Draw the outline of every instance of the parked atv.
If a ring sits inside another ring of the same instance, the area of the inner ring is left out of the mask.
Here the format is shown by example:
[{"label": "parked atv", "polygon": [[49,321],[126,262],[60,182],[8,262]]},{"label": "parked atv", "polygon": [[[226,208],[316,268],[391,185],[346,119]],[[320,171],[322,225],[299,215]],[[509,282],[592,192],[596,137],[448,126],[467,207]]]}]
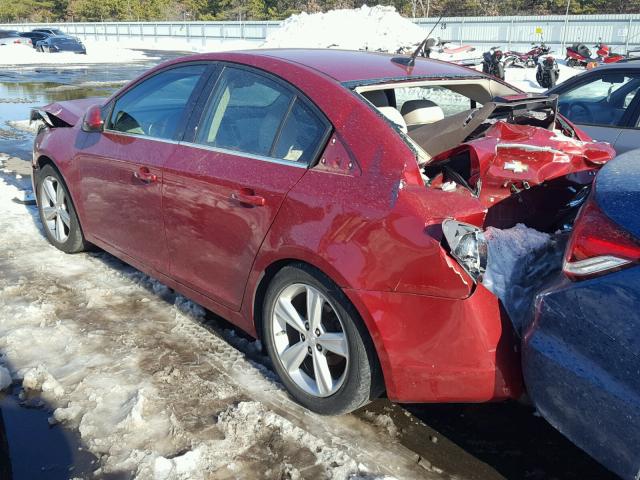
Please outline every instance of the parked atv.
[{"label": "parked atv", "polygon": [[482,63],[483,73],[487,73],[496,77],[504,80],[505,76],[503,58],[503,52],[497,47],[492,47],[491,49],[483,54],[483,61]]}]

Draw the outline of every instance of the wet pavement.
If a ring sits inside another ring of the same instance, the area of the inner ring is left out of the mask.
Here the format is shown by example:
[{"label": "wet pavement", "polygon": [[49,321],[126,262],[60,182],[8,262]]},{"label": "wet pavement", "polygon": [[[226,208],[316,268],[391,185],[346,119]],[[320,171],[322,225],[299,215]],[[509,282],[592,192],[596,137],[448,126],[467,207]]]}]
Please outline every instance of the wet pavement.
[{"label": "wet pavement", "polygon": [[[529,406],[514,402],[479,405],[395,405],[381,399],[356,414],[363,419],[373,421],[377,414],[387,414],[393,419],[399,442],[415,452],[417,462],[428,471],[445,474],[451,478],[478,479],[603,479],[616,478],[568,441],[541,418]],[[97,65],[72,68],[51,67],[6,69],[0,73],[0,152],[14,157],[5,163],[5,171],[0,174],[11,183],[27,188],[30,183],[28,176],[33,134],[25,123],[13,123],[27,120],[31,108],[55,101],[95,96],[100,97],[108,96],[126,82],[161,61],[180,54],[152,52],[155,59],[131,65]],[[85,450],[77,433],[49,423],[51,410],[37,399],[21,398],[21,387],[15,386],[0,397],[0,480],[42,479],[46,480],[88,477],[95,468],[96,458]],[[233,327],[211,314],[213,329],[228,329]],[[237,331],[238,339],[244,335]],[[261,362],[260,356],[253,361]]]}]

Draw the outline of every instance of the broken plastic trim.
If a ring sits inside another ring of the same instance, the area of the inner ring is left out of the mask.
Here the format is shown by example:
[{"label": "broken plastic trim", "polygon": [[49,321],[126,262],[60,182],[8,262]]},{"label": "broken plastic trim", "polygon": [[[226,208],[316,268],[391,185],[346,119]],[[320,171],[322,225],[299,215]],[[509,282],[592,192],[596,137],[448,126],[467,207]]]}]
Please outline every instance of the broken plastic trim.
[{"label": "broken plastic trim", "polygon": [[452,219],[445,219],[442,224],[442,230],[452,255],[469,275],[477,282],[486,269],[488,252],[487,243],[485,239],[483,231],[479,228],[473,225]]},{"label": "broken plastic trim", "polygon": [[56,116],[52,115],[45,111],[41,109],[32,109],[30,115],[30,122],[39,121],[43,121],[45,125],[51,128],[62,127],[71,127],[72,125],[68,123]]}]

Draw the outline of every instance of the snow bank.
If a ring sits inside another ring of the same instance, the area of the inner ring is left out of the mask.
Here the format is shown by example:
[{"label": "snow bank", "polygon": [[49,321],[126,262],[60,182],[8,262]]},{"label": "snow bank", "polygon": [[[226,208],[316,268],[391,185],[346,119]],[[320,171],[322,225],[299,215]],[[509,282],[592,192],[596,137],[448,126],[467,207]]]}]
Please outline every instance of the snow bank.
[{"label": "snow bank", "polygon": [[398,49],[416,45],[424,39],[425,31],[408,19],[403,17],[391,6],[379,6],[369,7],[365,5],[358,9],[331,10],[325,13],[308,14],[304,12],[290,17],[284,21],[279,29],[268,36],[262,48],[333,48],[390,52],[396,52]]},{"label": "snow bank", "polygon": [[50,65],[89,64],[124,63],[146,61],[154,58],[147,55],[143,52],[119,47],[115,43],[91,42],[86,43],[87,54],[83,55],[70,52],[50,53],[38,52],[34,48],[23,45],[10,45],[0,46],[0,65]]},{"label": "snow bank", "polygon": [[535,296],[548,281],[550,277],[560,271],[567,235],[551,235],[529,228],[522,224],[518,224],[514,227],[502,230],[492,227],[486,228],[485,235],[488,245],[487,268],[482,280],[483,285],[497,296],[502,302],[518,333],[522,332],[525,322],[530,316],[530,312]]}]

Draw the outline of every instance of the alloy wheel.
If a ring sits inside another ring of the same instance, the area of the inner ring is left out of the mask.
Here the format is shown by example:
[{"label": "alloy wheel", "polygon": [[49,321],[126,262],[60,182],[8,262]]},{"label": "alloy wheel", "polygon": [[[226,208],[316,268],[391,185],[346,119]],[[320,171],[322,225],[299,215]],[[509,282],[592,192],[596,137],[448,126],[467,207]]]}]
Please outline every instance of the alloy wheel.
[{"label": "alloy wheel", "polygon": [[317,289],[309,285],[297,283],[285,287],[278,295],[270,318],[273,334],[273,340],[278,359],[293,382],[306,393],[318,397],[328,397],[337,392],[344,383],[349,364],[349,349],[344,326],[340,317],[328,298]]},{"label": "alloy wheel", "polygon": [[63,244],[68,238],[71,224],[66,194],[64,188],[59,180],[52,176],[46,176],[41,184],[39,194],[39,202],[45,222],[45,226],[56,241]]}]

